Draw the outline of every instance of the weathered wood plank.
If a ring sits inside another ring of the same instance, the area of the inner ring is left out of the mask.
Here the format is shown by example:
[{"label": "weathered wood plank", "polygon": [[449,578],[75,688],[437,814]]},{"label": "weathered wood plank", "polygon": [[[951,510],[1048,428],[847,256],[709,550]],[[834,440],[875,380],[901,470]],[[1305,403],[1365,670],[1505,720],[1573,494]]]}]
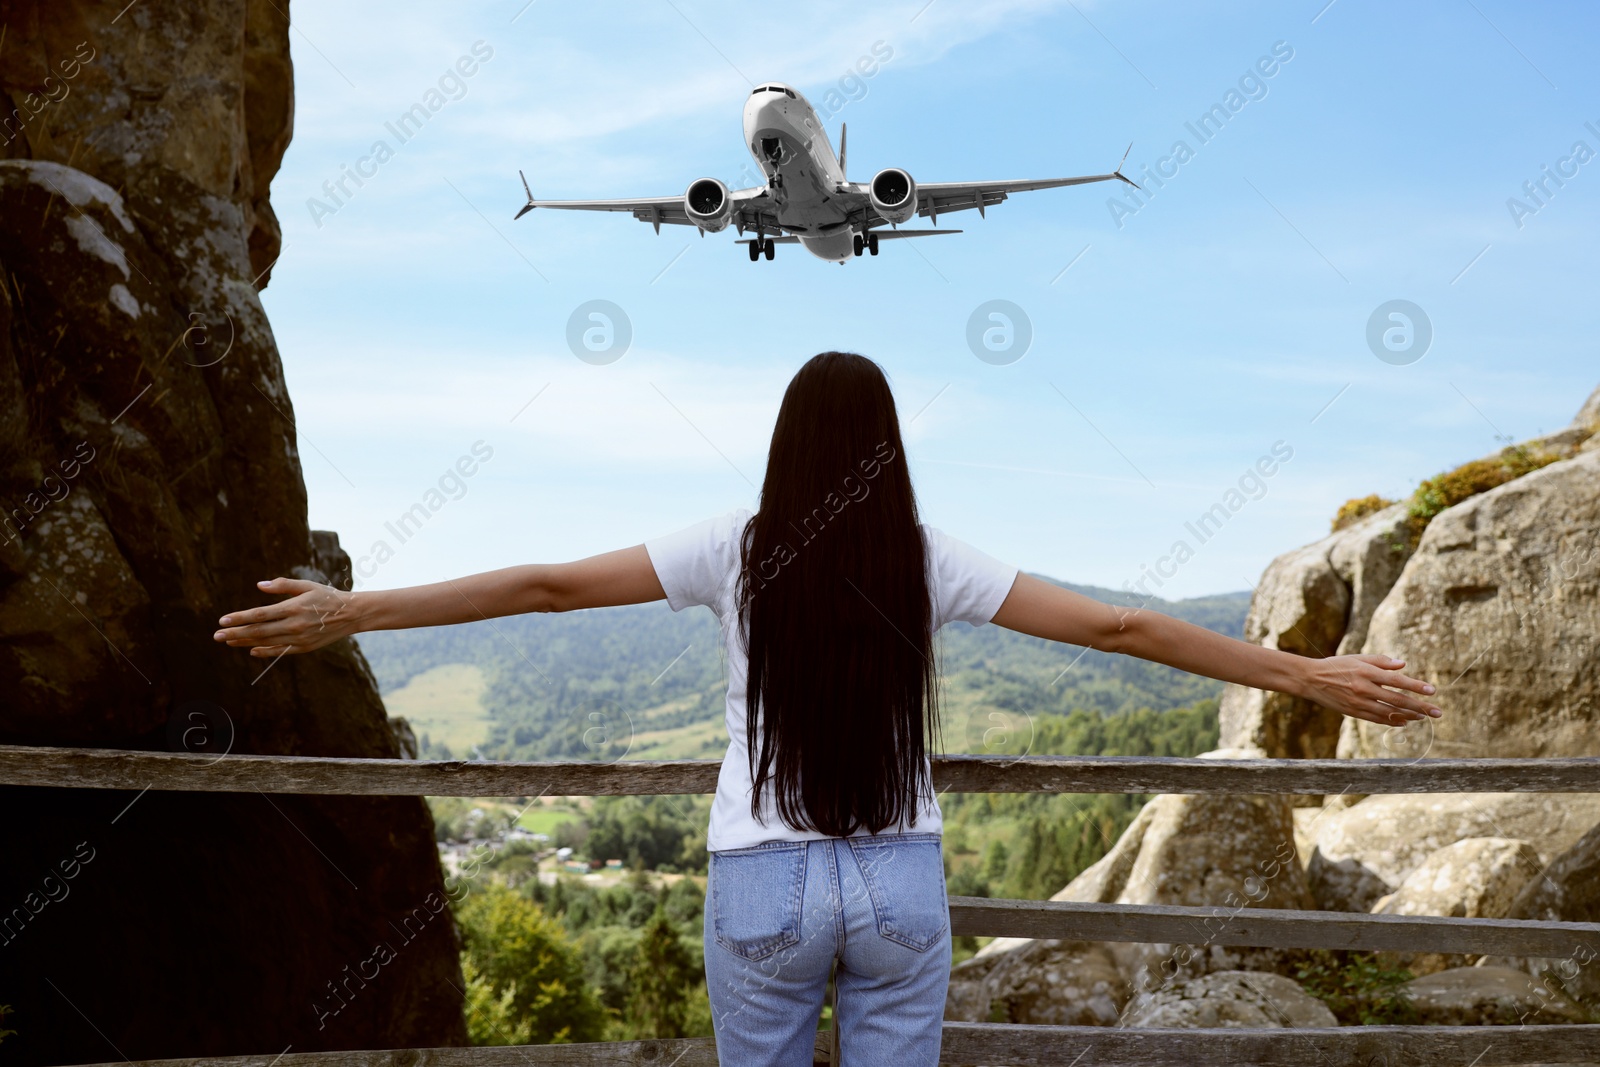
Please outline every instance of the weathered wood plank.
[{"label": "weathered wood plank", "polygon": [[950,792],[1153,793],[1202,793],[1322,795],[1343,793],[1380,794],[1451,792],[1600,792],[1600,756],[1527,759],[1439,759],[1397,760],[1295,759],[1223,760],[1159,757],[1088,757],[1034,756],[1017,758],[952,755],[934,759],[935,785]]},{"label": "weathered wood plank", "polygon": [[424,761],[356,758],[197,754],[89,749],[0,746],[0,784],[114,789],[325,794],[483,796],[700,794],[714,792],[719,763],[713,760],[628,761],[613,763],[582,761],[495,762],[485,761]]},{"label": "weathered wood plank", "polygon": [[141,1061],[118,1061],[93,1067],[717,1067],[718,1061],[713,1038],[688,1038],[606,1043],[346,1051],[278,1054]]},{"label": "weathered wood plank", "polygon": [[[698,794],[715,790],[718,760],[489,762],[485,761],[427,761],[284,756],[226,755],[16,746],[0,746],[0,784],[86,788],[329,794],[480,796]],[[1600,757],[1529,759],[1317,760],[1208,760],[1183,758],[938,756],[934,760],[934,785],[951,792],[1182,793],[1336,794],[1344,791],[1377,794],[1449,792],[1600,792]]]},{"label": "weathered wood plank", "polygon": [[[1006,1064],[1012,1067],[1214,1067],[1291,1067],[1382,1064],[1386,1067],[1508,1067],[1522,1064],[1587,1063],[1600,1056],[1600,1025],[1548,1025],[1492,1027],[1354,1027],[1331,1029],[1141,1029],[1003,1024],[945,1023],[941,1064]],[[270,1054],[98,1064],[92,1067],[586,1067],[717,1067],[713,1039],[691,1039],[543,1046],[483,1047]]]},{"label": "weathered wood plank", "polygon": [[1302,1067],[1382,1064],[1386,1067],[1502,1067],[1510,1065],[1593,1062],[1600,1054],[1600,1025],[1547,1025],[1491,1027],[1352,1027],[1332,1029],[1132,1029],[1089,1027],[1053,1027],[1010,1024],[945,1023],[941,1062],[948,1064],[1005,1064],[1011,1067],[1149,1067]]},{"label": "weathered wood plank", "polygon": [[1564,958],[1585,947],[1600,955],[1600,924],[1498,919],[1423,917],[1268,909],[1034,901],[953,896],[949,898],[952,934],[1163,944],[1212,944],[1233,946],[1410,951]]}]

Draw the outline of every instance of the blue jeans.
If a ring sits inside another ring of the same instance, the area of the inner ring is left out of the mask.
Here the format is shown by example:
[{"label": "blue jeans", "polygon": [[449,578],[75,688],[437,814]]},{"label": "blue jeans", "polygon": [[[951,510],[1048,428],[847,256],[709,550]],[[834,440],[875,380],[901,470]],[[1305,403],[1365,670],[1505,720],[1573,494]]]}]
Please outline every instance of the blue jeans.
[{"label": "blue jeans", "polygon": [[880,1067],[937,1067],[951,956],[948,909],[939,834],[907,833],[798,842],[777,842],[711,853],[704,925],[705,962],[719,1061],[734,1067],[810,1067],[828,976],[837,959],[835,1020],[843,1063]]}]

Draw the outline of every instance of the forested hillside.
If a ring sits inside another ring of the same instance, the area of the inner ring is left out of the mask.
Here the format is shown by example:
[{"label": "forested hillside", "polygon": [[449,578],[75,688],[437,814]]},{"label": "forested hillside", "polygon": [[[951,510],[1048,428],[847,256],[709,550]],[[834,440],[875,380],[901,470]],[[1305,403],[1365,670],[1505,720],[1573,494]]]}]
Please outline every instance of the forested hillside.
[{"label": "forested hillside", "polygon": [[[475,667],[483,679],[481,736],[463,751],[453,751],[430,733],[425,715],[416,725],[427,756],[489,759],[687,757],[720,755],[726,740],[721,723],[725,689],[717,620],[705,609],[674,613],[663,603],[556,615],[532,615],[450,627],[364,634],[359,640],[387,699],[429,671],[452,665]],[[1029,728],[1019,717],[1084,709],[1113,715],[1139,708],[1163,710],[1218,696],[1219,684],[1137,660],[1043,642],[991,626],[976,629],[956,623],[942,632],[941,655],[946,751],[1013,751],[1025,744]],[[1152,601],[1148,606],[1235,636],[1241,632],[1249,595],[1241,593],[1174,602]],[[1127,596],[1110,590],[1057,583],[1102,600],[1127,603]]]}]

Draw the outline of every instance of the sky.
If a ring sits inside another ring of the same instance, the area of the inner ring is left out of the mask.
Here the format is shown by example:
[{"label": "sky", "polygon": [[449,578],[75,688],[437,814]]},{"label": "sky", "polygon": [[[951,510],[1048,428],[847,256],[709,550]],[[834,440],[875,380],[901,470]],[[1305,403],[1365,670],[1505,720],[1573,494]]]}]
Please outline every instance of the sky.
[{"label": "sky", "polygon": [[[294,5],[295,135],[271,190],[285,243],[264,298],[294,403],[313,528],[336,530],[357,564],[357,588],[390,588],[520,563],[567,560],[636,543],[757,500],[768,440],[785,383],[806,358],[825,349],[857,350],[882,364],[894,385],[924,520],[1029,572],[1177,598],[1250,588],[1274,556],[1321,537],[1342,501],[1371,493],[1401,499],[1423,478],[1568,422],[1599,379],[1595,250],[1600,161],[1600,74],[1591,60],[1600,9],[1496,0],[1173,3],[1010,0],[755,5],[686,0],[394,4],[375,20],[368,4]],[[847,122],[852,181],[894,165],[923,182],[1106,173],[1132,144],[1125,169],[1146,191],[1132,200],[1109,183],[1021,194],[990,210],[941,217],[963,234],[885,243],[881,256],[834,265],[784,245],[773,262],[750,263],[734,234],[651,227],[624,215],[535,211],[519,220],[521,168],[539,198],[676,196],[698,177],[755,185],[739,122],[749,89],[772,79],[791,83],[823,111],[832,142]],[[616,306],[607,363],[569,345],[569,319],[596,299]],[[418,102],[438,108],[403,144],[387,127]],[[431,514],[402,542],[388,526],[420,502]],[[1220,502],[1229,517],[1200,540],[1189,526]],[[326,191],[360,161],[371,177]],[[992,325],[999,353],[968,343]],[[987,319],[990,301],[1008,301],[1008,319]]]}]

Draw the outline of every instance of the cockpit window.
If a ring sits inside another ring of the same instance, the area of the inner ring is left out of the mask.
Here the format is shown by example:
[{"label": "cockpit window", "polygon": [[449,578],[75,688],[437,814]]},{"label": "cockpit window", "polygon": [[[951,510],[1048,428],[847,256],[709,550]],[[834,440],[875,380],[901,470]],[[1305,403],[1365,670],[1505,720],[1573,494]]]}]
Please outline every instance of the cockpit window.
[{"label": "cockpit window", "polygon": [[794,99],[796,98],[796,95],[792,89],[783,89],[789,98]]},{"label": "cockpit window", "polygon": [[769,87],[765,86],[754,88],[751,94],[753,96],[769,91]]}]

